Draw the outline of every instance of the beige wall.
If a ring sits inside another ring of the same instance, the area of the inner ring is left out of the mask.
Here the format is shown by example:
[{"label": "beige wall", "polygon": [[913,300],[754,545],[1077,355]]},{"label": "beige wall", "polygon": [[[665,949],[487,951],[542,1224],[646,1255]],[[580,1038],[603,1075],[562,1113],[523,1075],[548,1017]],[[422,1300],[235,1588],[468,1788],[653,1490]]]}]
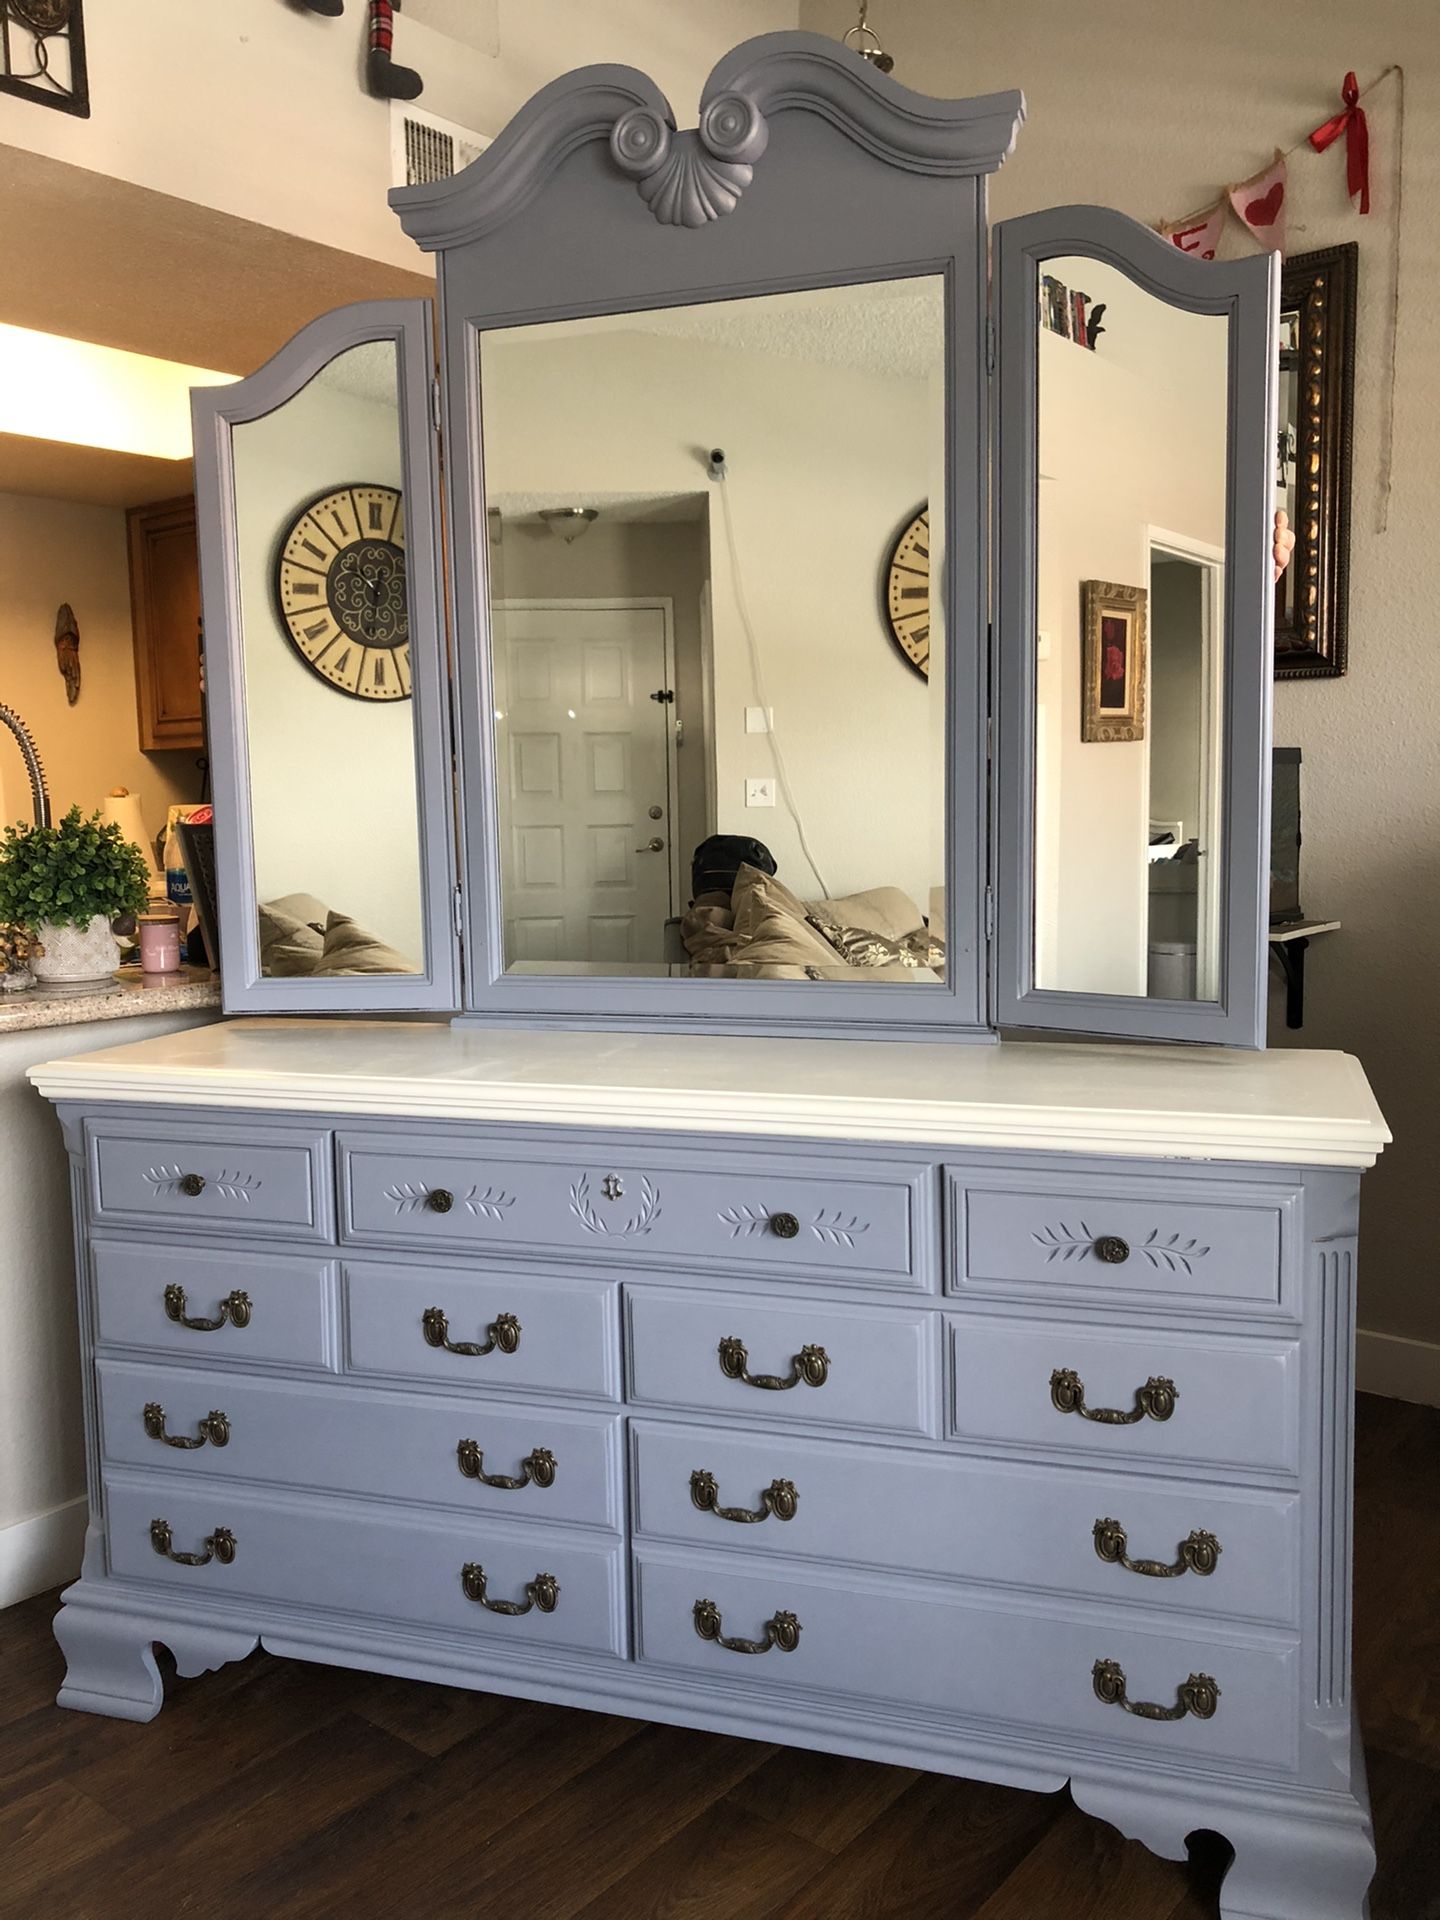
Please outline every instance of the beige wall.
[{"label": "beige wall", "polygon": [[[1353,66],[1364,86],[1393,60],[1406,64],[1407,86],[1399,338],[1392,349],[1390,319],[1395,256],[1396,91],[1391,80],[1369,100],[1374,168],[1373,213],[1360,219],[1346,201],[1343,151],[1291,158],[1291,246],[1297,251],[1353,240],[1360,244],[1350,675],[1341,681],[1281,684],[1276,693],[1276,741],[1304,749],[1304,897],[1308,910],[1342,918],[1345,928],[1311,949],[1305,1032],[1288,1037],[1272,1005],[1272,1040],[1351,1050],[1362,1059],[1398,1138],[1366,1185],[1361,1321],[1368,1328],[1440,1343],[1440,1289],[1435,1288],[1432,1208],[1440,1054],[1434,996],[1440,938],[1440,651],[1435,635],[1440,593],[1440,165],[1440,39],[1433,0],[1373,0],[1361,9],[1314,5],[1283,21],[1246,0],[1214,0],[1183,15],[1122,0],[1029,0],[1021,24],[1008,0],[880,0],[873,13],[902,81],[934,94],[962,95],[1018,85],[1027,92],[1030,120],[991,197],[996,218],[1082,199],[1115,206],[1146,222],[1195,209],[1220,183],[1255,171],[1335,109],[1341,76]],[[1383,532],[1381,475],[1392,351],[1398,387],[1393,495]],[[802,0],[802,25],[838,34],[855,18],[850,0]],[[1247,239],[1232,222],[1229,250],[1244,251]]]},{"label": "beige wall", "polygon": [[[84,120],[0,96],[0,140],[348,251],[417,268],[423,260],[385,204],[390,178],[390,107],[364,90],[365,3],[352,0],[338,21],[271,0],[150,0],[141,8],[111,0],[85,12],[92,115]],[[694,125],[699,89],[715,60],[739,39],[797,24],[798,0],[707,0],[703,6],[646,0],[410,0],[396,20],[395,58],[420,70],[425,83],[419,106],[486,135],[494,136],[535,90],[574,66],[602,61],[628,63],[650,72],[670,95],[681,125]]]},{"label": "beige wall", "polygon": [[[0,493],[0,700],[14,708],[31,729],[44,765],[56,818],[76,802],[88,814],[111,788],[121,784],[139,795],[146,825],[152,836],[163,828],[170,803],[200,797],[197,754],[175,751],[145,755],[139,750],[125,518],[121,510]],[[81,697],[69,707],[53,644],[57,607],[69,602],[80,629]],[[20,757],[7,732],[0,740],[0,822],[30,818],[29,790]]]}]

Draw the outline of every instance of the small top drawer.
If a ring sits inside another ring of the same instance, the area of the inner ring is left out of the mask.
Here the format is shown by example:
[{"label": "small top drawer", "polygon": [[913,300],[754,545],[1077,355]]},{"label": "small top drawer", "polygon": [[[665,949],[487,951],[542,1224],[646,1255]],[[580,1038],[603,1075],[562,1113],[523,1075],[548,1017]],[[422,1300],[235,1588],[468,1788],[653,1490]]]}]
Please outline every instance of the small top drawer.
[{"label": "small top drawer", "polygon": [[585,1163],[573,1158],[518,1158],[503,1149],[494,1154],[453,1139],[341,1135],[339,1143],[342,1232],[347,1240],[412,1251],[423,1246],[476,1248],[639,1265],[685,1262],[794,1280],[934,1290],[938,1238],[933,1169],[871,1161],[835,1162],[670,1150],[662,1157]]},{"label": "small top drawer", "polygon": [[268,1253],[261,1261],[237,1251],[183,1250],[140,1242],[97,1239],[90,1247],[96,1294],[98,1343],[170,1353],[207,1364],[287,1363],[299,1366],[333,1368],[332,1308],[333,1262],[317,1257],[286,1258]]},{"label": "small top drawer", "polygon": [[938,1316],[931,1311],[894,1307],[861,1308],[818,1301],[778,1304],[766,1297],[627,1287],[629,1394],[631,1402],[735,1414],[749,1421],[779,1419],[920,1435],[933,1434]]},{"label": "small top drawer", "polygon": [[87,1125],[92,1203],[96,1219],[107,1224],[150,1227],[160,1220],[173,1220],[204,1236],[279,1232],[290,1238],[327,1241],[334,1237],[328,1134],[256,1121],[252,1127],[220,1126],[179,1118],[151,1128],[130,1121],[92,1120]]},{"label": "small top drawer", "polygon": [[1291,1244],[1298,1189],[1244,1181],[1166,1181],[1155,1177],[1107,1175],[1103,1182],[1047,1181],[1003,1171],[978,1175],[946,1169],[946,1199],[952,1234],[946,1290],[963,1294],[1125,1300],[1143,1296],[1149,1305],[1167,1300],[1190,1307],[1203,1301],[1233,1312],[1300,1313],[1291,1278]]}]

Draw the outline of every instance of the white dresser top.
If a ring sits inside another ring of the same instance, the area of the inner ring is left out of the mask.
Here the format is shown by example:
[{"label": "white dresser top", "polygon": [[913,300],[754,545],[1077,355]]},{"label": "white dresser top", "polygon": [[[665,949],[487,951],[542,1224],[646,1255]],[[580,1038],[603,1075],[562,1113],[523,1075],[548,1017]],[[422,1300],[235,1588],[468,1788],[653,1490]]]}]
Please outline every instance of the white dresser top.
[{"label": "white dresser top", "polygon": [[435,1021],[234,1020],[35,1066],[28,1077],[51,1100],[122,1101],[271,1111],[716,1132],[1324,1166],[1368,1167],[1391,1136],[1357,1061],[1342,1053],[1009,1042],[996,1046],[525,1030],[451,1026]]}]

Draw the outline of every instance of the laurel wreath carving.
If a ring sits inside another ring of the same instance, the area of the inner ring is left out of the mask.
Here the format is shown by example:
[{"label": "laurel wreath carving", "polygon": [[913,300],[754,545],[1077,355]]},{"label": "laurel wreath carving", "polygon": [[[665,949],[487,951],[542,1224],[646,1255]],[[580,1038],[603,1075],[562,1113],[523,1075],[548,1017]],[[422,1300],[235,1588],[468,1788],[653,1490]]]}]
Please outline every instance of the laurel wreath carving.
[{"label": "laurel wreath carving", "polygon": [[[1154,1228],[1144,1241],[1135,1244],[1134,1250],[1143,1256],[1153,1268],[1189,1274],[1193,1271],[1193,1263],[1207,1256],[1211,1249],[1193,1238],[1185,1239],[1177,1232],[1162,1240],[1159,1228]],[[1032,1239],[1046,1249],[1046,1262],[1083,1260],[1092,1256],[1096,1237],[1082,1220],[1078,1232],[1063,1222],[1032,1233]]]},{"label": "laurel wreath carving", "polygon": [[[218,1175],[206,1177],[206,1189],[220,1194],[223,1198],[240,1201],[248,1205],[254,1194],[263,1183],[257,1175],[223,1171]],[[155,1197],[172,1197],[181,1191],[184,1170],[179,1166],[161,1166],[146,1169],[143,1177],[152,1187]]]},{"label": "laurel wreath carving", "polygon": [[570,1208],[586,1229],[595,1234],[621,1236],[648,1233],[661,1214],[658,1190],[646,1176],[642,1178],[639,1209],[620,1225],[612,1226],[597,1213],[592,1202],[588,1175],[584,1175],[570,1187]]}]

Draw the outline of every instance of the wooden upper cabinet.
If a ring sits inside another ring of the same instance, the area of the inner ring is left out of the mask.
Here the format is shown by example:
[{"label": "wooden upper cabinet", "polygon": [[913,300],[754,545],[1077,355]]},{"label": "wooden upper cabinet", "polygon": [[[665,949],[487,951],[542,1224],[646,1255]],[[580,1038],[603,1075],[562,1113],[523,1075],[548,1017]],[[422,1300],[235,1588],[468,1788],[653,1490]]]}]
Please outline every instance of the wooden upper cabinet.
[{"label": "wooden upper cabinet", "polygon": [[194,498],[187,497],[131,509],[127,514],[133,634],[136,670],[139,745],[142,750],[203,748],[205,744],[201,673],[201,612]]}]

